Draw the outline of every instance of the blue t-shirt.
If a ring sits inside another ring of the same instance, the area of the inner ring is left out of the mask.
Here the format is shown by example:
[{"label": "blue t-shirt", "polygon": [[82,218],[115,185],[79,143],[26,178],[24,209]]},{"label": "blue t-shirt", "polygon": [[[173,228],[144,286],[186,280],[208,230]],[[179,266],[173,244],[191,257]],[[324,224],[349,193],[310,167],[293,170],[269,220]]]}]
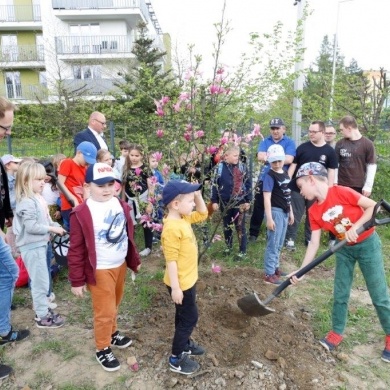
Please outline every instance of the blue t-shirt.
[{"label": "blue t-shirt", "polygon": [[[259,143],[257,152],[267,152],[269,147],[273,145],[277,144],[282,146],[286,155],[296,156],[296,148],[294,140],[285,135],[283,137],[280,141],[276,142],[273,139],[271,135]],[[259,177],[259,181],[263,181],[265,176],[270,169],[270,165],[266,162],[260,172]],[[282,168],[286,171],[288,170],[289,164],[285,164]]]}]

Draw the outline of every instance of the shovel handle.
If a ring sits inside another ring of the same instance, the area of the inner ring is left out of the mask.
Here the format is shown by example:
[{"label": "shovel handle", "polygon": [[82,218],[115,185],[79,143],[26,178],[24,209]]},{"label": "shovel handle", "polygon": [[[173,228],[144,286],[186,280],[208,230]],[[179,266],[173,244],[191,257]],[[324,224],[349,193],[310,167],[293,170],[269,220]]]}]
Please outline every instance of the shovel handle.
[{"label": "shovel handle", "polygon": [[[300,278],[329,257],[337,251],[347,244],[347,240],[344,239],[333,246],[304,267],[297,271],[295,275],[296,277]],[[390,213],[390,204],[382,199],[376,203],[373,213],[372,218],[360,227],[356,231],[358,235],[374,226],[387,224],[390,223],[390,218],[385,218],[380,220],[376,219],[376,215],[380,207],[383,207],[386,211]],[[277,296],[285,289],[291,284],[290,278],[283,282],[276,288],[273,291],[264,301],[264,305],[266,305],[273,299]]]}]

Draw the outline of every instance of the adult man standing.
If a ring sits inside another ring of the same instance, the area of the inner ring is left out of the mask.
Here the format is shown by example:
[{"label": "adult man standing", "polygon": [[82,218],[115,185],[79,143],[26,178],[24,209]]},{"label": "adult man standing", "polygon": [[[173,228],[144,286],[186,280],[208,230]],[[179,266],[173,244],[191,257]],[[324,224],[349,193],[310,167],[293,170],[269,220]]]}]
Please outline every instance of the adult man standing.
[{"label": "adult man standing", "polygon": [[[303,143],[297,148],[295,157],[293,162],[289,168],[288,173],[291,178],[295,178],[295,175],[301,165],[310,162],[316,162],[321,163],[327,169],[328,175],[328,184],[331,188],[334,183],[335,170],[337,167],[337,159],[335,151],[331,146],[327,144],[324,137],[325,127],[325,123],[321,121],[315,121],[310,124],[308,133],[309,135],[309,141]],[[289,250],[295,250],[295,242],[299,225],[306,208],[306,213],[312,202],[306,201],[300,194],[300,192],[293,179],[290,185],[292,192],[292,204],[294,216],[294,223],[288,226],[286,236],[286,248]],[[311,234],[308,218],[306,218],[305,225],[305,244],[307,245],[310,240]]]},{"label": "adult man standing", "polygon": [[77,133],[74,138],[74,142],[75,152],[76,152],[78,146],[81,142],[86,141],[93,143],[98,151],[101,149],[109,150],[106,142],[104,139],[104,132],[106,129],[106,118],[102,113],[95,111],[90,115],[87,129]]},{"label": "adult man standing", "polygon": [[264,203],[262,186],[264,177],[268,173],[270,166],[267,160],[267,150],[271,145],[278,144],[282,146],[285,152],[284,169],[287,170],[290,164],[293,162],[296,150],[295,142],[292,139],[285,135],[286,129],[284,122],[281,118],[272,118],[269,124],[270,128],[270,135],[259,143],[257,157],[259,162],[264,164],[261,170],[258,181],[255,188],[255,198],[253,206],[253,210],[250,222],[249,241],[253,242],[257,240],[262,222],[264,218]]},{"label": "adult man standing", "polygon": [[325,142],[333,148],[335,148],[336,142],[335,137],[336,139],[336,131],[332,124],[333,123],[328,123],[327,125],[326,123],[325,131],[324,136],[325,134]]},{"label": "adult man standing", "polygon": [[[4,345],[10,342],[21,340],[29,336],[30,332],[27,330],[13,330],[10,323],[11,315],[11,303],[16,280],[19,274],[19,270],[17,265],[11,254],[11,249],[5,241],[5,235],[3,231],[5,224],[5,220],[8,220],[8,224],[11,224],[13,215],[11,210],[6,172],[0,160],[0,345]],[[4,98],[0,96],[0,142],[7,136],[11,134],[11,129],[13,124],[15,105]],[[12,367],[0,364],[0,379],[7,378],[12,371]]]},{"label": "adult man standing", "polygon": [[367,197],[371,195],[377,167],[375,150],[373,142],[361,134],[356,121],[354,117],[350,116],[346,116],[340,120],[340,130],[344,138],[338,141],[335,149],[339,164],[337,174],[335,178],[335,183],[351,188]]}]

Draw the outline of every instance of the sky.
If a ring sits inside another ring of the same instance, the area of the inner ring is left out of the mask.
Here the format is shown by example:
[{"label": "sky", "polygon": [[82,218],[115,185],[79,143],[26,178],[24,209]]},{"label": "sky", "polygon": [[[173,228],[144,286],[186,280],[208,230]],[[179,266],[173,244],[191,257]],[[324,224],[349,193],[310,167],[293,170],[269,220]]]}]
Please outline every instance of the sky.
[{"label": "sky", "polygon": [[[332,41],[337,29],[338,47],[345,59],[346,66],[353,57],[363,70],[378,70],[381,66],[390,71],[390,52],[388,48],[390,37],[390,0],[306,0],[312,12],[305,25],[305,67],[313,63],[318,55],[323,37],[327,34]],[[224,0],[151,0],[153,8],[163,32],[171,35],[172,47],[177,46],[181,57],[188,58],[187,44],[195,44],[194,54],[202,54],[205,67],[212,67],[212,44],[216,39],[214,23],[220,22]],[[271,33],[274,25],[279,21],[283,23],[286,32],[295,30],[298,14],[298,7],[293,5],[295,0],[226,0],[225,19],[229,21],[232,31],[228,34],[223,50],[223,60],[232,65],[237,64],[240,54],[248,51],[249,32]]]}]

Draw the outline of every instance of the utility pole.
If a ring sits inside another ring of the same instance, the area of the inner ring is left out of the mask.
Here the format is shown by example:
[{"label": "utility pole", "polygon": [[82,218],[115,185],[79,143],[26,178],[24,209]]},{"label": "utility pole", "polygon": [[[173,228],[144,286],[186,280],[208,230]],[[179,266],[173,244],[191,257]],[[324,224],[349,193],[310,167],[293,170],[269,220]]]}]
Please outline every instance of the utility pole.
[{"label": "utility pole", "polygon": [[[294,95],[293,104],[292,127],[292,135],[297,147],[301,141],[301,133],[302,111],[302,103],[301,98],[297,96],[297,93],[301,93],[303,91],[304,77],[303,71],[304,67],[304,59],[303,55],[295,64],[295,70],[297,77],[294,82]],[[306,0],[295,0],[294,6],[298,5],[297,23],[304,18],[304,12],[306,4]],[[299,53],[304,48],[305,28],[305,20],[303,20],[302,27],[302,38],[299,44]],[[298,29],[298,23],[296,28]]]}]

